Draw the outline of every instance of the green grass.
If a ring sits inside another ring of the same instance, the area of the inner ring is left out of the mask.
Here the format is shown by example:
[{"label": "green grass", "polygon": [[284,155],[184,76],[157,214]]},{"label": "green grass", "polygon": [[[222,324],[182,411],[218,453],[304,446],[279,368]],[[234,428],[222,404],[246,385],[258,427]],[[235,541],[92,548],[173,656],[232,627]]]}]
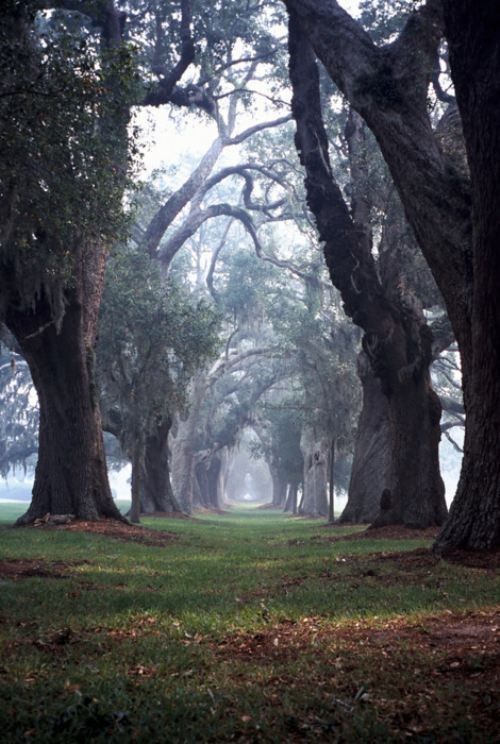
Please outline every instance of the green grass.
[{"label": "green grass", "polygon": [[[349,629],[369,628],[375,632],[393,619],[420,626],[431,616],[498,605],[500,597],[499,574],[442,562],[409,574],[396,560],[376,561],[372,553],[410,551],[429,545],[424,541],[329,541],[332,532],[317,521],[293,519],[274,512],[242,510],[219,516],[208,515],[192,520],[145,519],[148,526],[177,533],[177,539],[165,547],[155,548],[94,535],[53,530],[13,529],[7,524],[20,514],[16,504],[0,506],[0,558],[25,558],[72,562],[61,578],[35,577],[0,581],[0,625],[2,648],[0,666],[2,742],[141,741],[184,742],[240,740],[245,741],[391,741],[419,735],[393,714],[383,713],[389,704],[360,704],[372,695],[371,685],[386,685],[387,698],[398,704],[398,684],[417,664],[430,673],[440,654],[423,658],[404,641],[384,673],[383,651],[368,641],[352,648]],[[475,701],[467,703],[468,692],[440,680],[439,694],[458,701],[432,723],[430,741],[482,741],[480,723],[469,716]],[[287,628],[297,629],[297,639],[289,637]],[[334,531],[335,535],[352,532],[352,527]],[[354,699],[361,686],[369,691]]]}]

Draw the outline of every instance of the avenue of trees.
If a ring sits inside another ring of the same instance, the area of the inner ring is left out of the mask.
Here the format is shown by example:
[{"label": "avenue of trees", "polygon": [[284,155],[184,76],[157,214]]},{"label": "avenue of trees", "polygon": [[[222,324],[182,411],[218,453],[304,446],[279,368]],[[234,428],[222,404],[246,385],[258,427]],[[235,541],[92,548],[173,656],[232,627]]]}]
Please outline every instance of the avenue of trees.
[{"label": "avenue of trees", "polygon": [[[500,8],[491,0],[474,7],[470,0],[365,0],[356,19],[335,0],[218,0],[209,7],[198,1],[92,0],[7,0],[1,12],[0,83],[0,472],[6,476],[13,467],[35,468],[32,502],[19,523],[27,524],[47,514],[72,514],[81,519],[123,519],[110,493],[105,453],[132,465],[130,520],[139,521],[141,514],[223,508],[242,442],[268,468],[274,508],[333,520],[335,489],[348,495],[340,521],[441,529],[435,549],[495,549],[500,544],[500,466],[498,406],[500,379],[500,266],[495,245],[500,238],[498,73]],[[183,132],[184,152],[170,152],[154,172],[144,166],[150,144],[142,123],[145,110],[158,122],[169,116]],[[458,489],[448,515],[439,459],[439,441],[446,436],[459,451],[464,426],[463,463]]]}]

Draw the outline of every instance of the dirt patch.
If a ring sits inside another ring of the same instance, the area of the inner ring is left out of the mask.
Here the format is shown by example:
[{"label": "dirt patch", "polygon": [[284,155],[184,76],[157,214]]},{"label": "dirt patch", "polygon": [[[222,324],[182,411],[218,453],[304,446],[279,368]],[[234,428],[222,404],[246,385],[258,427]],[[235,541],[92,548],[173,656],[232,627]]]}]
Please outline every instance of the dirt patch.
[{"label": "dirt patch", "polygon": [[397,584],[405,585],[418,583],[425,584],[439,585],[440,581],[439,577],[434,576],[434,569],[443,561],[478,570],[493,572],[500,570],[500,552],[488,553],[470,553],[463,551],[441,557],[433,553],[430,549],[422,548],[411,551],[371,553],[363,556],[348,556],[335,559],[335,565],[348,566],[352,565],[357,568],[356,573],[339,573],[335,568],[329,569],[322,573],[319,577],[336,580],[342,580],[370,578],[374,582],[389,586]]},{"label": "dirt patch", "polygon": [[[385,586],[404,585],[439,585],[440,580],[432,574],[440,559],[427,549],[419,549],[414,551],[383,553],[373,553],[361,556],[350,556],[336,558],[332,567],[320,573],[318,578],[335,581],[350,582],[351,588],[357,588],[367,582]],[[353,568],[354,572],[339,571],[337,567]]]},{"label": "dirt patch", "polygon": [[[281,658],[288,660],[291,654],[296,655],[307,646],[318,646],[318,649],[343,650],[370,648],[389,648],[392,654],[402,642],[407,648],[418,648],[433,655],[437,645],[444,655],[447,649],[464,657],[479,649],[494,655],[500,662],[500,608],[491,608],[486,610],[455,613],[449,611],[427,617],[423,620],[411,622],[401,618],[374,625],[367,622],[355,621],[351,624],[333,625],[320,617],[305,617],[300,620],[283,619],[278,624],[255,633],[229,636],[213,646],[216,654],[230,657],[237,656],[242,659]],[[497,670],[500,678],[500,665]]]},{"label": "dirt patch", "polygon": [[5,579],[16,580],[24,578],[38,577],[45,578],[68,578],[67,571],[76,566],[87,564],[90,561],[73,561],[69,562],[57,561],[47,561],[43,559],[4,559],[0,561],[0,577]]},{"label": "dirt patch", "polygon": [[[375,528],[368,527],[366,530],[347,535],[333,536],[327,539],[332,542],[343,541],[353,541],[361,539],[379,540],[386,539],[410,540],[413,539],[435,539],[439,531],[439,527],[431,527],[423,529],[415,529],[406,527],[399,525],[390,525],[385,527]],[[324,525],[330,529],[335,530],[337,525]]]},{"label": "dirt patch", "polygon": [[433,569],[441,560],[466,567],[490,571],[496,571],[500,569],[500,551],[471,553],[466,551],[458,551],[442,556],[433,553],[430,549],[421,548],[411,551],[371,553],[366,556],[351,556],[345,560],[363,560],[368,559],[372,562],[383,564],[389,562],[395,562],[394,571],[398,573],[421,569]]},{"label": "dirt patch", "polygon": [[473,568],[477,568],[485,570],[491,570],[496,571],[500,570],[500,550],[495,551],[483,552],[456,551],[445,555],[443,560]]},{"label": "dirt patch", "polygon": [[52,527],[47,527],[47,529],[89,533],[101,535],[121,540],[134,542],[149,546],[158,547],[166,546],[176,539],[176,534],[152,529],[115,520],[110,520],[90,521],[76,520],[67,525]]},{"label": "dirt patch", "polygon": [[[378,718],[396,736],[395,740],[442,741],[471,741],[470,737],[440,736],[443,732],[454,733],[458,716],[477,733],[496,731],[499,713],[498,692],[500,684],[500,609],[491,608],[459,614],[449,611],[411,622],[403,618],[373,624],[366,622],[333,625],[320,617],[306,617],[298,621],[284,620],[257,633],[232,635],[212,646],[215,656],[236,666],[239,675],[244,675],[241,664],[265,669],[272,665],[273,677],[267,684],[278,702],[290,687],[300,687],[301,682],[288,674],[287,664],[307,661],[308,672],[303,681],[304,690],[317,689],[329,703],[328,719],[338,725],[361,709]],[[314,729],[319,720],[304,721]],[[320,727],[317,740],[333,740],[321,735]],[[486,737],[485,741],[498,740]]]}]

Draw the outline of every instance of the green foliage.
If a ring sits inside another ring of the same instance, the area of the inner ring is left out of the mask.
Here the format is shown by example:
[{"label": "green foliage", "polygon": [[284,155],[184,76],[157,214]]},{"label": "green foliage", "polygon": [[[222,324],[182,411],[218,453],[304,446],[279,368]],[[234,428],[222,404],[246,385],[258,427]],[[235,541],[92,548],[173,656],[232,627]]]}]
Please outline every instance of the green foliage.
[{"label": "green foliage", "polygon": [[389,43],[394,40],[401,30],[410,13],[423,4],[423,0],[412,0],[412,3],[407,0],[361,0],[359,7],[359,18],[364,27],[369,31],[373,39],[378,43]]},{"label": "green foliage", "polygon": [[273,279],[277,280],[277,272],[263,262],[258,260],[253,253],[240,248],[227,255],[226,267],[226,279],[220,290],[220,299],[225,310],[236,322],[245,326],[252,325],[257,325],[263,320],[265,299],[270,291],[275,292],[277,288],[273,287]]},{"label": "green foliage", "polygon": [[82,23],[71,22],[58,13],[45,17],[34,14],[35,3],[19,3],[9,0],[3,10],[0,41],[0,216],[3,226],[0,244],[0,260],[14,292],[13,279],[21,300],[27,304],[43,285],[50,289],[72,281],[74,258],[94,243],[116,239],[123,225],[122,198],[129,158],[127,129],[128,108],[136,86],[133,50],[125,45],[117,49],[100,50],[95,34]]},{"label": "green foliage", "polygon": [[139,431],[148,433],[153,427],[184,405],[188,383],[195,371],[214,355],[218,347],[217,333],[219,316],[204,300],[196,301],[184,289],[172,282],[163,282],[158,264],[146,255],[123,249],[110,259],[107,269],[107,282],[101,310],[97,359],[104,411],[113,411],[128,442]]},{"label": "green foliage", "polygon": [[0,341],[0,406],[2,413],[0,420],[0,477],[6,477],[12,468],[20,467],[25,471],[32,464],[31,460],[37,451],[39,415],[31,377],[26,362],[17,355],[12,354]]},{"label": "green foliage", "polygon": [[300,446],[300,441],[305,412],[302,400],[296,397],[285,396],[275,402],[270,397],[260,405],[260,418],[263,425],[260,430],[260,438],[251,448],[252,455],[257,458],[263,457],[286,481],[298,483],[302,481],[303,469],[303,458]]}]

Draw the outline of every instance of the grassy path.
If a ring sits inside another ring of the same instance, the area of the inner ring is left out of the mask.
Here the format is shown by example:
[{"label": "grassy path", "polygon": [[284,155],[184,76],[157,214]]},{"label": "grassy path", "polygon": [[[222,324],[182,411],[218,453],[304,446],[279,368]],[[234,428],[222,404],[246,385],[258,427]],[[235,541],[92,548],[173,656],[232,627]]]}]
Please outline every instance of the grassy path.
[{"label": "grassy path", "polygon": [[[276,513],[243,511],[191,520],[150,520],[147,525],[177,534],[167,547],[149,547],[85,533],[0,527],[0,558],[26,575],[0,575],[1,686],[0,719],[2,741],[81,742],[316,741],[495,741],[491,727],[498,712],[498,690],[500,577],[498,571],[466,567],[437,560],[423,551],[425,540],[331,540],[354,529],[331,531],[318,522],[292,519]],[[9,507],[0,507],[0,516],[10,517]]]}]

